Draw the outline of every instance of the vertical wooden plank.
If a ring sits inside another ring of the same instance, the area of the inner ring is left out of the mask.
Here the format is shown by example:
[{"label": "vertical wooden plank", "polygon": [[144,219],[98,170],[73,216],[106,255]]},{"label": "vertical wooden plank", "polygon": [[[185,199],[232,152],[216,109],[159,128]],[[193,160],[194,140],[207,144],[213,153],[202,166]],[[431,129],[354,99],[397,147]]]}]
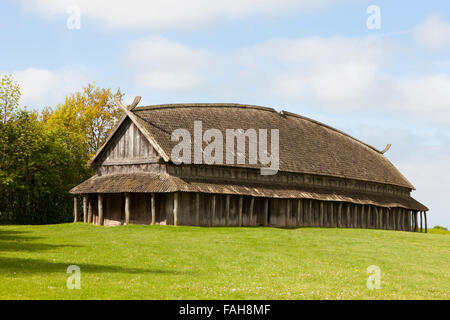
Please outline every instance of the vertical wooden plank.
[{"label": "vertical wooden plank", "polygon": [[372,228],[371,217],[371,205],[368,205],[367,212],[367,226],[368,228]]},{"label": "vertical wooden plank", "polygon": [[212,195],[211,204],[210,223],[211,228],[212,227],[215,226],[216,206],[216,194],[214,194]]},{"label": "vertical wooden plank", "polygon": [[88,199],[88,223],[92,223],[93,215],[92,201],[92,197],[91,195]]},{"label": "vertical wooden plank", "polygon": [[423,227],[422,220],[422,211],[419,211],[420,225],[420,232],[424,232],[423,231],[422,225]]},{"label": "vertical wooden plank", "polygon": [[347,222],[346,220],[347,226],[345,227],[350,228],[351,228],[350,212],[350,203],[347,203]]},{"label": "vertical wooden plank", "polygon": [[200,193],[197,192],[196,195],[195,213],[195,224],[196,226],[200,226]]},{"label": "vertical wooden plank", "polygon": [[153,226],[156,222],[156,212],[155,197],[155,193],[151,193],[151,223]]},{"label": "vertical wooden plank", "polygon": [[375,220],[375,228],[378,229],[380,228],[380,222],[379,215],[379,211],[377,206],[374,206]]},{"label": "vertical wooden plank", "polygon": [[253,224],[253,215],[254,201],[254,197],[251,197],[250,201],[249,214],[249,225],[252,226]]},{"label": "vertical wooden plank", "polygon": [[77,222],[78,220],[78,198],[76,194],[73,199],[74,199],[74,207],[73,212],[74,218],[74,222]]},{"label": "vertical wooden plank", "polygon": [[358,226],[358,218],[357,220],[358,214],[358,205],[356,204],[353,205],[354,210],[352,211],[354,211],[353,222],[353,228],[357,228]]},{"label": "vertical wooden plank", "polygon": [[324,205],[323,201],[320,201],[320,210],[319,223],[320,227],[323,227],[324,225]]},{"label": "vertical wooden plank", "polygon": [[174,196],[173,210],[174,226],[177,226],[178,224],[178,220],[179,202],[179,193],[175,191]]},{"label": "vertical wooden plank", "polygon": [[88,199],[87,195],[84,195],[83,198],[83,222],[86,223],[88,222],[88,211],[87,207],[88,205],[87,203]]},{"label": "vertical wooden plank", "polygon": [[343,203],[341,202],[339,202],[338,207],[338,213],[337,226],[340,227],[343,225],[342,222],[342,207]]},{"label": "vertical wooden plank", "polygon": [[427,220],[426,211],[422,212],[424,213],[424,219],[425,221],[424,220],[425,224],[425,233],[427,233]]},{"label": "vertical wooden plank", "polygon": [[269,199],[267,198],[265,199],[264,208],[264,226],[268,226],[268,215],[269,203]]},{"label": "vertical wooden plank", "polygon": [[313,205],[313,201],[311,198],[309,201],[308,221],[309,226],[313,226],[312,216],[313,214],[313,207],[312,209]]},{"label": "vertical wooden plank", "polygon": [[228,226],[229,224],[230,205],[230,195],[227,194],[226,196],[225,213],[226,214],[225,217],[225,225]]},{"label": "vertical wooden plank", "polygon": [[130,195],[129,193],[125,193],[125,223],[123,224],[128,225],[130,222]]},{"label": "vertical wooden plank", "polygon": [[361,228],[367,228],[366,218],[365,213],[365,205],[361,205]]},{"label": "vertical wooden plank", "polygon": [[335,219],[336,221],[334,214],[334,202],[331,201],[330,204],[330,227],[334,227],[336,226]]},{"label": "vertical wooden plank", "polygon": [[303,200],[299,199],[297,201],[297,221],[296,225],[299,226],[301,225],[302,221],[301,222],[302,206],[302,201]]},{"label": "vertical wooden plank", "polygon": [[285,222],[285,227],[288,227],[289,225],[289,223],[291,215],[291,201],[290,199],[286,199],[287,203],[286,202],[287,209],[286,207]]},{"label": "vertical wooden plank", "polygon": [[238,220],[238,225],[241,226],[242,226],[242,218],[243,202],[243,197],[241,194],[239,197],[239,206],[238,211],[239,209],[238,215],[239,213]]},{"label": "vertical wooden plank", "polygon": [[104,221],[103,204],[103,196],[100,192],[98,195],[98,224],[100,225],[104,225]]}]

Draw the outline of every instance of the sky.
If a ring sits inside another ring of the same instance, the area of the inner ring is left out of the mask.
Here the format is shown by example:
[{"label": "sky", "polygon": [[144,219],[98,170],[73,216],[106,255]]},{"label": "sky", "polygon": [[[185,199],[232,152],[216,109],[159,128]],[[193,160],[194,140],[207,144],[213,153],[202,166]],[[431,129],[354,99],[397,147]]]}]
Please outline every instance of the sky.
[{"label": "sky", "polygon": [[141,105],[166,103],[205,102],[230,102],[260,105],[304,115],[337,128],[381,150],[389,143],[393,145],[385,155],[408,179],[416,188],[411,195],[430,209],[428,216],[429,225],[450,226],[450,212],[447,202],[450,184],[450,1],[328,0],[237,0],[220,1],[140,0],[115,1],[97,0],[9,0],[0,2],[0,75],[12,74],[22,87],[21,106],[38,110],[64,102],[64,97],[94,81],[97,86],[123,90],[125,103],[130,103],[136,95],[142,96]]}]

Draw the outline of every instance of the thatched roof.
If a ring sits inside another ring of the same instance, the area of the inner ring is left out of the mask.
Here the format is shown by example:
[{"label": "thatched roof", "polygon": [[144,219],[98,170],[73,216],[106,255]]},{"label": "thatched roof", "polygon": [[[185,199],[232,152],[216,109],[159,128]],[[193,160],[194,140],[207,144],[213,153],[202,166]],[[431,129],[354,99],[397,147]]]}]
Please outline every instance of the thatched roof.
[{"label": "thatched roof", "polygon": [[71,193],[79,194],[94,193],[111,193],[134,192],[139,193],[162,192],[195,192],[251,196],[258,197],[285,198],[299,198],[329,201],[341,201],[354,203],[358,204],[375,205],[383,207],[401,207],[411,209],[427,211],[429,209],[409,196],[393,196],[382,194],[365,193],[327,188],[297,187],[269,184],[262,184],[242,183],[231,181],[220,181],[188,179],[172,176],[166,174],[144,173],[130,173],[126,174],[117,174],[101,176],[94,176],[72,189]]},{"label": "thatched roof", "polygon": [[[133,108],[133,121],[144,130],[144,134],[160,153],[164,160],[169,161],[172,148],[177,142],[171,142],[171,134],[175,129],[182,128],[188,129],[193,136],[193,126],[195,120],[201,120],[204,131],[210,128],[215,128],[221,130],[225,138],[225,129],[279,129],[279,141],[280,171],[313,174],[375,182],[394,185],[414,189],[414,187],[391,163],[379,150],[325,124],[288,112],[278,112],[270,108],[236,104],[174,104]],[[103,146],[92,159],[91,164],[97,160],[103,149]],[[258,168],[258,165],[246,165],[237,165],[243,167]],[[123,122],[122,118],[118,126]]]}]

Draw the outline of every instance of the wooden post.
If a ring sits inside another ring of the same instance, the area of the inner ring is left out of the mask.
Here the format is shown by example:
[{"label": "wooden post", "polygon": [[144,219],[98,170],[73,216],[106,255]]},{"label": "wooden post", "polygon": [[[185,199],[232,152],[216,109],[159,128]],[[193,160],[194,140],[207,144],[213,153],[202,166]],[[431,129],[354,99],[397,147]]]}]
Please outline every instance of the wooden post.
[{"label": "wooden post", "polygon": [[291,215],[291,200],[289,199],[285,200],[287,201],[287,208],[285,216],[285,227],[288,227],[289,226],[289,222]]},{"label": "wooden post", "polygon": [[241,194],[239,197],[239,211],[238,222],[239,226],[242,226],[242,218],[243,202],[243,197]]},{"label": "wooden post", "polygon": [[215,219],[216,203],[216,194],[213,194],[212,198],[211,209],[210,222],[210,226],[215,226]]},{"label": "wooden post", "polygon": [[269,203],[269,199],[267,198],[265,199],[264,210],[264,226],[268,226],[268,213]]},{"label": "wooden post", "polygon": [[377,229],[381,228],[380,227],[379,211],[377,206],[374,206],[375,212],[376,230]]},{"label": "wooden post", "polygon": [[151,193],[151,223],[153,226],[156,222],[156,211],[155,198],[155,194],[153,193]]},{"label": "wooden post", "polygon": [[422,215],[422,211],[419,211],[420,225],[420,230],[421,234],[423,232],[423,228]]},{"label": "wooden post", "polygon": [[88,202],[88,223],[92,223],[93,213],[92,203],[92,199],[91,198],[93,197],[89,197]]},{"label": "wooden post", "polygon": [[125,193],[125,223],[123,224],[128,225],[130,222],[130,195],[129,193]]},{"label": "wooden post", "polygon": [[320,227],[323,227],[324,225],[324,206],[323,201],[320,201],[320,210],[319,223]]},{"label": "wooden post", "polygon": [[351,227],[350,212],[350,203],[348,203],[347,205],[346,212],[347,218],[346,225],[347,223],[347,228],[350,228]]},{"label": "wooden post", "polygon": [[230,195],[227,194],[226,196],[225,211],[225,225],[228,226],[229,224],[230,205]]},{"label": "wooden post", "polygon": [[83,198],[83,222],[86,223],[88,222],[88,203],[87,205],[88,199],[86,195],[84,195]]},{"label": "wooden post", "polygon": [[74,197],[74,208],[73,212],[74,216],[74,222],[77,222],[78,220],[78,198],[76,194]]},{"label": "wooden post", "polygon": [[195,224],[196,226],[200,226],[200,193],[197,192],[196,195],[195,212]]},{"label": "wooden post", "polygon": [[313,200],[311,199],[310,198],[309,205],[308,220],[309,226],[313,226],[312,218],[313,212],[312,213],[313,209],[312,207],[313,205]]},{"label": "wooden post", "polygon": [[362,204],[361,207],[361,228],[367,228],[365,213],[365,205]]},{"label": "wooden post", "polygon": [[390,216],[391,216],[390,212],[390,208],[386,208],[385,211],[386,209],[386,229],[390,230],[391,229]]},{"label": "wooden post", "polygon": [[367,228],[371,228],[372,227],[371,220],[371,206],[369,203],[367,211]]},{"label": "wooden post", "polygon": [[354,206],[354,212],[353,223],[353,227],[356,228],[358,227],[358,218],[357,220],[358,212],[358,205],[356,204],[352,205]]},{"label": "wooden post", "polygon": [[[176,226],[178,225],[178,219],[179,201],[179,194],[180,193],[176,192],[174,194],[173,212],[173,225]],[[215,201],[215,198],[214,199]],[[215,206],[215,203],[214,204]]]},{"label": "wooden post", "polygon": [[297,226],[300,226],[301,224],[302,205],[302,200],[300,199],[298,199],[297,204]]},{"label": "wooden post", "polygon": [[418,228],[419,228],[418,217],[418,211],[414,211],[414,216],[415,226],[415,230],[413,231],[417,232],[419,231]]},{"label": "wooden post", "polygon": [[330,204],[330,227],[334,227],[336,226],[334,214],[334,202],[331,201]]},{"label": "wooden post", "polygon": [[427,233],[427,220],[426,211],[424,211],[424,218],[425,222],[424,220],[425,224],[425,233]]},{"label": "wooden post", "polygon": [[104,221],[103,204],[103,195],[99,193],[98,196],[98,224],[100,225],[104,225]]},{"label": "wooden post", "polygon": [[249,225],[252,226],[253,224],[253,215],[254,201],[254,197],[251,197],[250,201],[249,214]]},{"label": "wooden post", "polygon": [[343,206],[342,202],[339,202],[338,209],[338,213],[337,226],[340,227],[341,227],[342,223],[342,219],[341,221],[342,215],[342,204]]}]

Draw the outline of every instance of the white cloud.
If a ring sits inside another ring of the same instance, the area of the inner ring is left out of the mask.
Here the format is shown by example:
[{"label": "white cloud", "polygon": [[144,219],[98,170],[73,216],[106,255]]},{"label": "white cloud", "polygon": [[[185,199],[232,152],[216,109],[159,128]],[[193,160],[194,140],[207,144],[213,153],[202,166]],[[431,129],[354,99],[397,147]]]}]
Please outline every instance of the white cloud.
[{"label": "white cloud", "polygon": [[19,0],[26,10],[31,11],[45,17],[53,17],[59,15],[68,15],[66,11],[69,6],[74,5],[80,6],[82,17],[88,17],[114,27],[153,28],[175,28],[196,27],[215,23],[220,20],[238,18],[251,15],[258,15],[271,16],[282,13],[288,13],[295,9],[304,11],[324,6],[335,1],[333,0],[234,0],[222,1],[200,0],[154,0],[150,1],[144,0],[113,1],[101,0],[37,0],[33,1]]},{"label": "white cloud", "polygon": [[207,67],[211,65],[211,58],[209,54],[200,50],[196,50],[182,44],[165,39],[161,37],[153,37],[134,42],[129,47],[128,51],[125,56],[125,65],[132,71],[135,82],[138,86],[162,90],[170,90],[174,91],[187,90],[191,90],[203,86],[203,73]]},{"label": "white cloud", "polygon": [[77,70],[69,68],[65,68],[57,70],[48,70],[44,69],[28,68],[28,69],[1,73],[11,73],[16,81],[19,83],[21,90],[21,97],[20,104],[33,108],[39,108],[51,105],[57,103],[63,103],[65,96],[80,88],[88,83],[88,79],[86,75]]},{"label": "white cloud", "polygon": [[432,50],[438,50],[450,47],[450,23],[446,21],[441,17],[436,15],[432,15],[427,17],[423,23],[419,25],[415,28],[414,33],[415,38],[419,43]]}]

